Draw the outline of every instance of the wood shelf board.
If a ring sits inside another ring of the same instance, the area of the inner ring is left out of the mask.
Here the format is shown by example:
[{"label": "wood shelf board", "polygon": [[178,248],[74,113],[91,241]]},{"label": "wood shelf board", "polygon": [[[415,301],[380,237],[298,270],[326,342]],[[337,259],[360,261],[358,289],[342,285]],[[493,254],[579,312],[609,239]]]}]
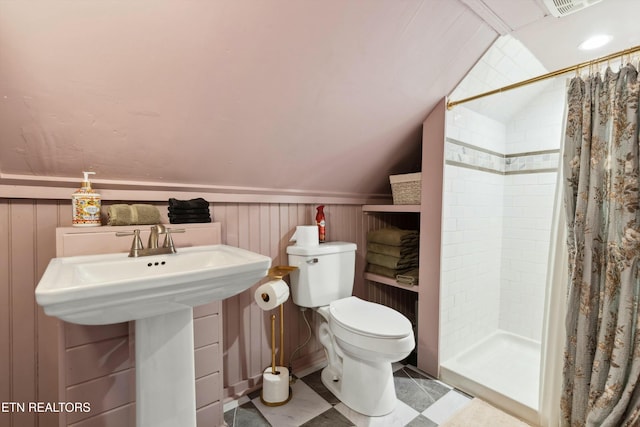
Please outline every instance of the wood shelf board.
[{"label": "wood shelf board", "polygon": [[380,212],[401,213],[405,212],[414,213],[420,213],[420,205],[363,205],[363,212]]},{"label": "wood shelf board", "polygon": [[405,285],[397,282],[395,279],[388,277],[366,272],[365,272],[363,277],[367,280],[407,290],[413,292],[419,292],[419,285]]}]

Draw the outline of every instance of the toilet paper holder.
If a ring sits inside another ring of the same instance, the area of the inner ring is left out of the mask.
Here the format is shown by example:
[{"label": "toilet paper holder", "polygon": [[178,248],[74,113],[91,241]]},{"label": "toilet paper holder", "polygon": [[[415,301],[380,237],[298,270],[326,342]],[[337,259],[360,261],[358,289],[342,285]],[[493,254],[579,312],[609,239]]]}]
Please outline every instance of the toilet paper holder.
[{"label": "toilet paper holder", "polygon": [[[268,277],[273,280],[280,280],[294,271],[298,269],[298,267],[292,266],[280,266],[271,267],[268,272]],[[280,322],[280,349],[281,347],[280,356],[280,366],[284,366],[284,354],[283,350],[284,346],[283,342],[284,338],[284,308],[282,304],[279,306]],[[276,370],[275,357],[275,315],[271,315],[272,329],[272,371],[274,374]],[[263,293],[261,296],[264,301],[269,296]]]},{"label": "toilet paper holder", "polygon": [[[267,368],[263,373],[264,379],[263,388],[260,396],[262,403],[268,406],[279,406],[287,403],[292,398],[292,391],[289,385],[289,372],[284,366],[284,305],[280,303],[279,307],[280,323],[279,327],[280,337],[280,364],[276,367],[276,332],[275,323],[276,315],[272,314],[270,318],[271,322],[271,369]],[[268,277],[272,280],[281,280],[298,268],[291,266],[274,266],[268,270]],[[266,376],[269,375],[276,378],[282,374],[278,382],[274,384],[270,384],[267,390]],[[263,292],[260,297],[267,303],[269,295]]]},{"label": "toilet paper holder", "polygon": [[[297,269],[297,267],[291,266],[273,266],[268,271],[268,278],[272,280],[281,280],[285,277],[291,272]],[[263,301],[268,302],[269,298],[268,294],[262,292],[261,297]],[[281,317],[281,330],[282,328],[282,316]],[[280,306],[281,314],[282,314],[282,306]]]},{"label": "toilet paper holder", "polygon": [[289,266],[274,266],[269,269],[268,273],[268,277],[272,279],[281,279],[288,275],[290,273],[298,268],[299,267]]}]

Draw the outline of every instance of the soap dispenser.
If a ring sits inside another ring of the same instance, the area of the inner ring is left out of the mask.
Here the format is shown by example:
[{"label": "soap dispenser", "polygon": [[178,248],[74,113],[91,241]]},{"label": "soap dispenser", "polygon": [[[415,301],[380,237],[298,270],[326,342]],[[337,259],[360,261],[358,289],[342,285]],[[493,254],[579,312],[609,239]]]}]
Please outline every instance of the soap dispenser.
[{"label": "soap dispenser", "polygon": [[91,188],[91,184],[89,180],[89,175],[95,174],[95,172],[87,172],[83,172],[84,177],[80,188],[72,194],[72,206],[73,214],[72,225],[85,227],[88,226],[101,226],[101,196]]}]

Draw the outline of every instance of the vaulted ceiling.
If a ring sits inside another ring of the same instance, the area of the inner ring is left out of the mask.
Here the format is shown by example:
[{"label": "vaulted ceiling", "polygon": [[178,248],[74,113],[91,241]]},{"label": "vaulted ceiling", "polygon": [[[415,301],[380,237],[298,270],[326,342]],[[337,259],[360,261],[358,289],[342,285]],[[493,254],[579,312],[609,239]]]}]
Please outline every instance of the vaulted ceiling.
[{"label": "vaulted ceiling", "polygon": [[[40,3],[0,0],[0,183],[36,180],[76,181],[83,169],[97,172],[97,181],[167,183],[179,185],[327,194],[376,194],[389,192],[388,175],[418,170],[422,121],[438,101],[448,95],[499,35],[510,33],[530,49],[547,68],[569,65],[575,58],[575,46],[586,24],[617,12],[616,28],[632,26],[631,16],[640,16],[637,0],[607,0],[565,18],[551,18],[540,0],[379,0],[375,1],[313,0],[216,1],[188,0],[129,1],[111,0],[53,0]],[[617,40],[623,49],[639,40]]]}]

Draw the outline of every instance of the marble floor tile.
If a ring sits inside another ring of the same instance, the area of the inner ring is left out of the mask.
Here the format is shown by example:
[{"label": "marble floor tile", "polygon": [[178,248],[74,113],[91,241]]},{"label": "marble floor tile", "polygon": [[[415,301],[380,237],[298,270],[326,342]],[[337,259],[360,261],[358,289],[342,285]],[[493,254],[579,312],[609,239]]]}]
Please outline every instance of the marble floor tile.
[{"label": "marble floor tile", "polygon": [[411,422],[406,425],[406,427],[438,427],[438,424],[429,419],[422,415],[418,415],[418,416],[411,421]]},{"label": "marble floor tile", "polygon": [[293,394],[291,400],[285,405],[273,407],[267,406],[262,403],[259,398],[255,398],[251,401],[259,410],[262,414],[273,426],[282,427],[295,427],[300,426],[330,409],[333,406],[330,404],[306,384],[302,381],[298,380],[291,386]]},{"label": "marble floor tile", "polygon": [[422,414],[439,425],[448,419],[456,412],[468,404],[471,400],[469,397],[455,390],[451,390],[430,406],[423,411]]},{"label": "marble floor tile", "polygon": [[260,400],[260,390],[256,391],[224,406],[225,411],[224,416],[225,420],[230,427],[296,427],[300,426],[311,427],[345,427],[349,426],[368,427],[436,427],[448,419],[457,411],[466,405],[473,398],[432,378],[409,365],[393,364],[394,380],[398,402],[396,409],[391,413],[382,417],[368,417],[352,410],[341,402],[321,383],[321,369],[308,371],[291,385],[293,392],[292,400],[284,405],[276,407],[265,406]]},{"label": "marble floor tile", "polygon": [[340,400],[322,383],[321,376],[322,368],[304,377],[303,381],[316,392],[332,405],[340,404]]},{"label": "marble floor tile", "polygon": [[335,406],[335,409],[341,413],[357,427],[402,427],[406,425],[419,415],[419,412],[399,400],[395,409],[388,415],[377,417],[369,417],[359,413],[351,409],[342,403]]},{"label": "marble floor tile", "polygon": [[354,424],[333,407],[320,415],[303,424],[302,427],[350,427]]},{"label": "marble floor tile", "polygon": [[423,411],[432,405],[438,400],[449,392],[451,388],[432,378],[426,376],[415,371],[406,368],[394,372],[394,382],[398,399],[402,401],[419,412]]},{"label": "marble floor tile", "polygon": [[229,427],[269,427],[273,426],[269,422],[252,402],[249,402],[232,409],[225,411],[224,416],[225,421]]}]

